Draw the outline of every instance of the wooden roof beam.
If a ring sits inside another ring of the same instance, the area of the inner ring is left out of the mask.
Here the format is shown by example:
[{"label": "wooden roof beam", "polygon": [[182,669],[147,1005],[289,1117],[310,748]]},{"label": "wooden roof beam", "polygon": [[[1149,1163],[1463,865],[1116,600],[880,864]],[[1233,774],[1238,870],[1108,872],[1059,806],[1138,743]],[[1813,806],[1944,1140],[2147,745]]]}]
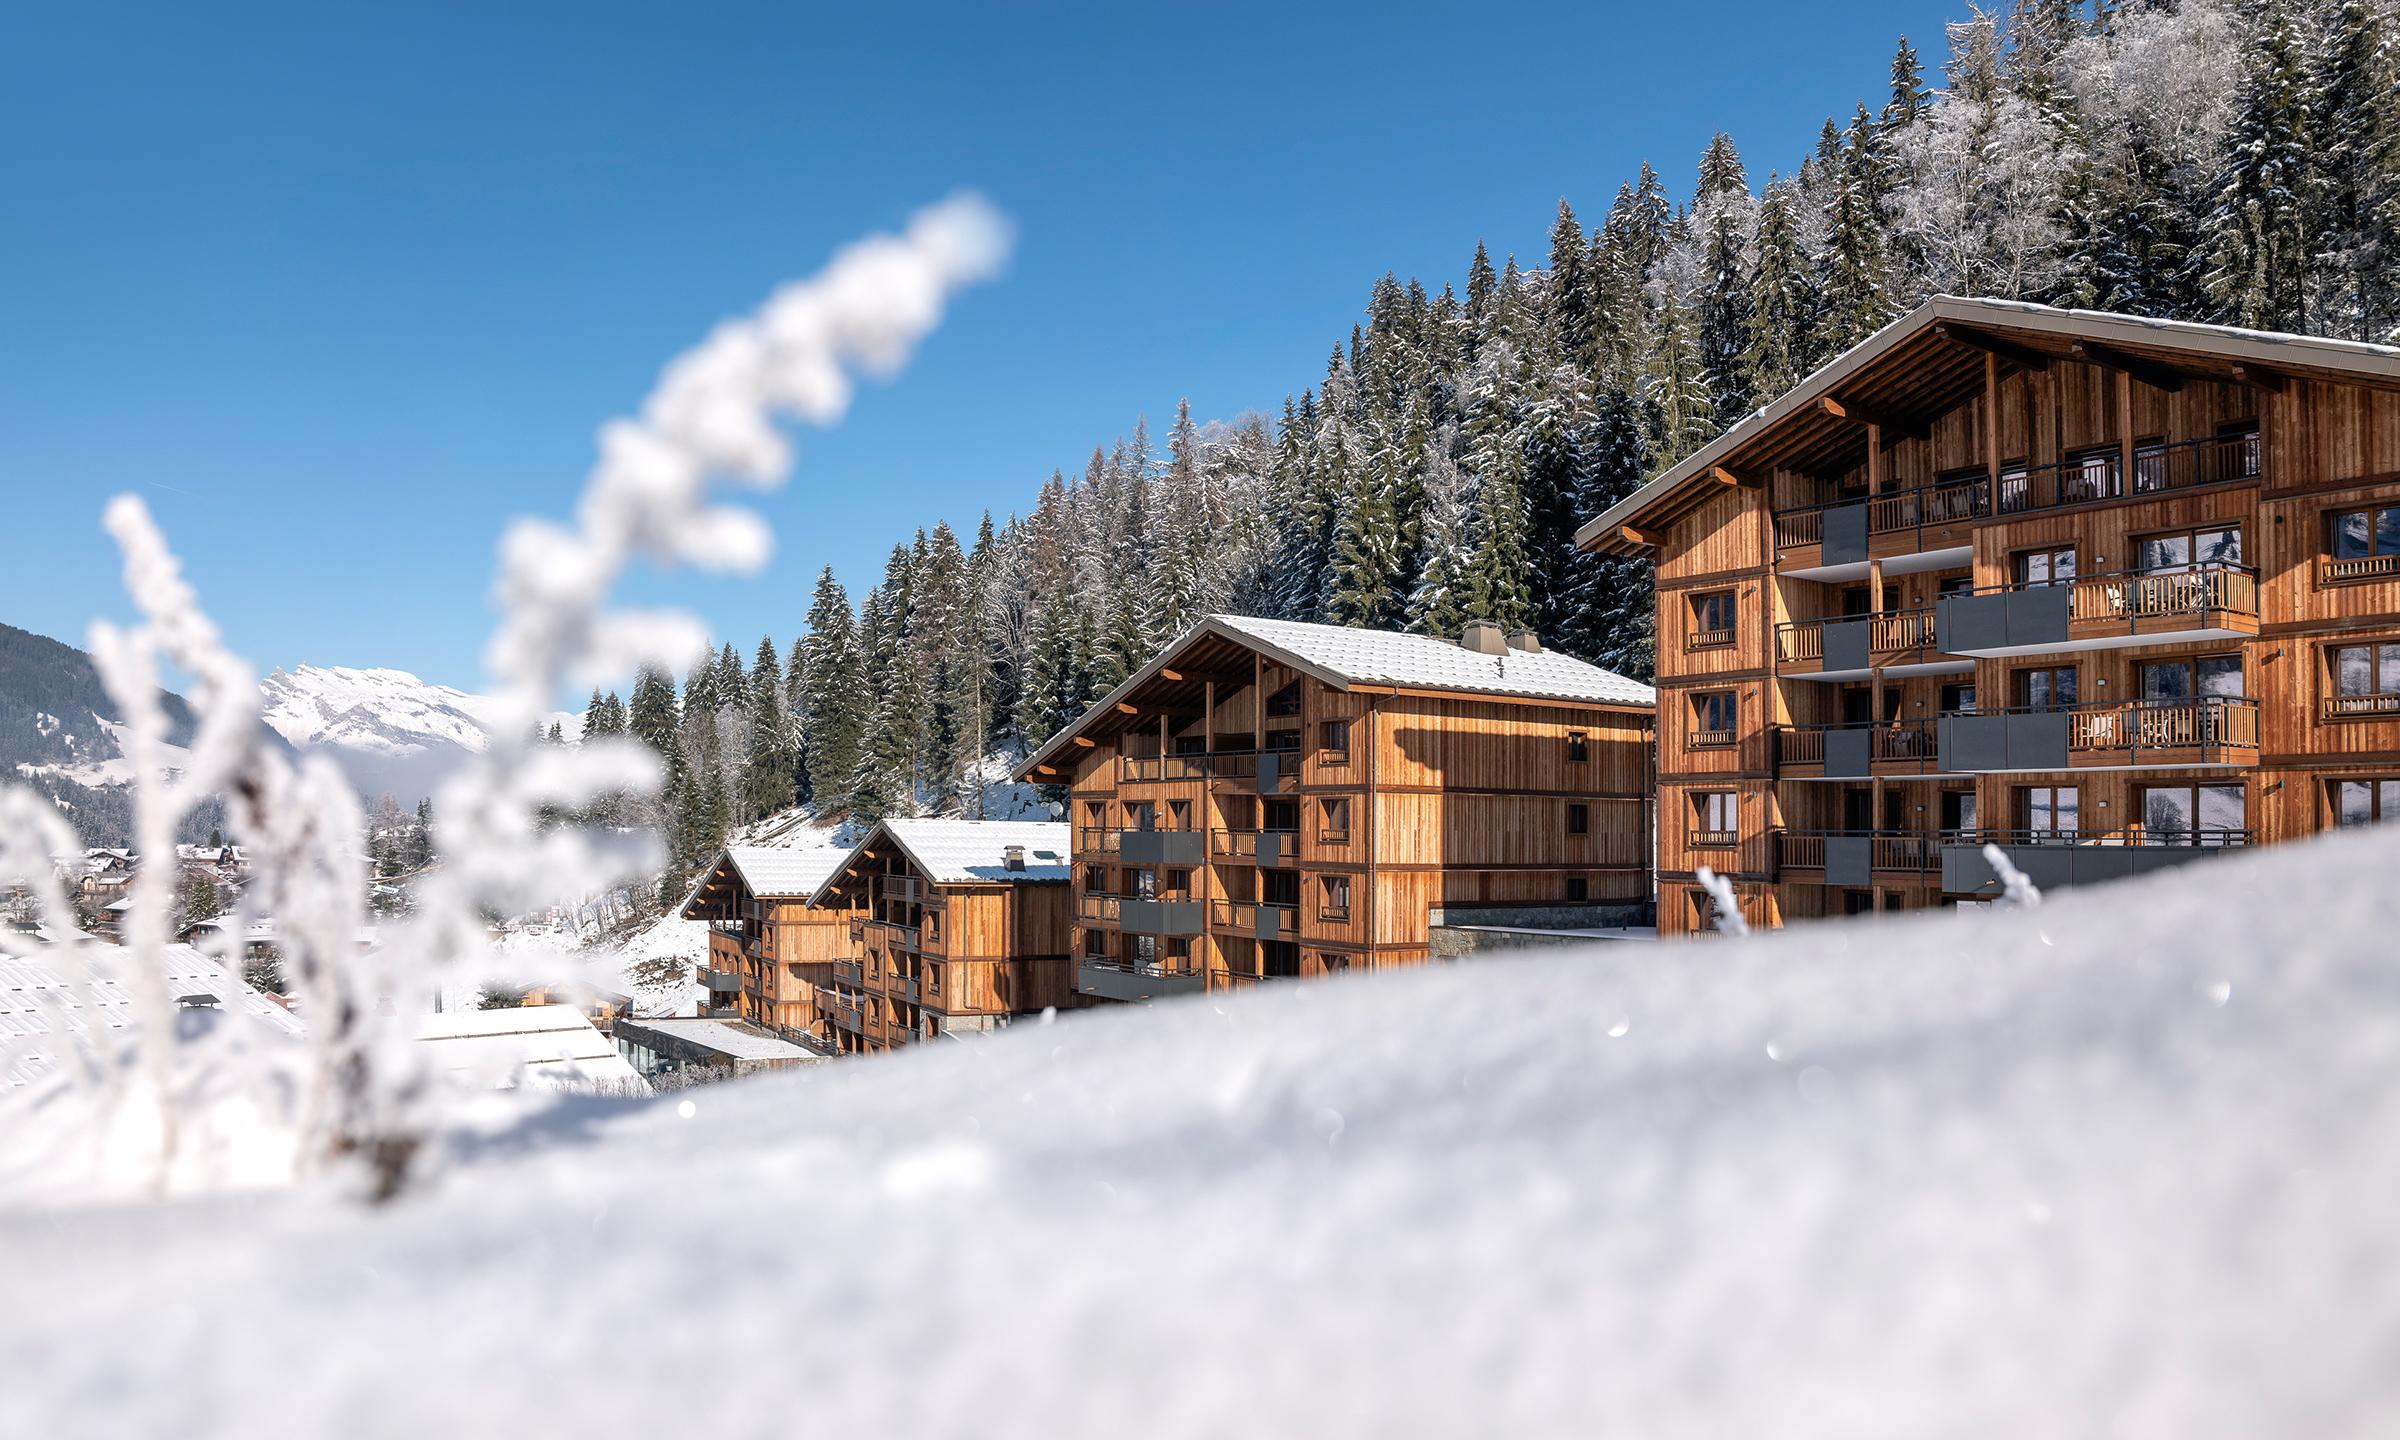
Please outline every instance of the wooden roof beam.
[{"label": "wooden roof beam", "polygon": [[2169,392],[2180,391],[2187,377],[2187,372],[2157,361],[2134,355],[2097,342],[2079,340],[2072,342],[2071,348],[2076,356],[2093,364],[2122,372],[2133,379],[2158,390]]},{"label": "wooden roof beam", "polygon": [[1933,327],[1936,334],[1955,343],[1992,355],[2030,371],[2046,371],[2051,358],[2036,350],[1985,332],[1940,321]]},{"label": "wooden roof beam", "polygon": [[2291,378],[2281,373],[2246,364],[2237,364],[2232,367],[2233,378],[2251,388],[2273,394],[2283,394],[2289,387]]},{"label": "wooden roof beam", "polygon": [[1859,424],[1879,426],[1886,449],[1902,438],[1922,438],[1931,432],[1929,422],[1913,420],[1831,396],[1819,396],[1817,403],[1818,410],[1825,415]]},{"label": "wooden roof beam", "polygon": [[1637,547],[1649,548],[1656,543],[1654,536],[1629,525],[1620,525],[1617,530],[1621,538],[1627,543]]},{"label": "wooden roof beam", "polygon": [[1710,466],[1709,475],[1719,483],[1728,487],[1757,488],[1761,483],[1757,478],[1741,476],[1723,466]]}]

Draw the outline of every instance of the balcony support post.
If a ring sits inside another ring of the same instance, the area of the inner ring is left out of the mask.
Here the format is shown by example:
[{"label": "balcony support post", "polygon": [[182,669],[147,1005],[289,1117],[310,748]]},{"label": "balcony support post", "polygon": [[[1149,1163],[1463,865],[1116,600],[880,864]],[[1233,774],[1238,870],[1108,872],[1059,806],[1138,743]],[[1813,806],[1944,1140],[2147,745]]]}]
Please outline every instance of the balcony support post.
[{"label": "balcony support post", "polygon": [[1999,487],[2000,465],[1998,430],[1998,378],[1999,356],[1987,349],[1984,355],[1983,445],[1986,462],[1988,494],[1988,514],[1997,517],[2000,513],[2000,492]]},{"label": "balcony support post", "polygon": [[1868,447],[1868,492],[1870,497],[1879,496],[1886,487],[1889,459],[1882,446],[1882,426],[1879,422],[1871,421],[1866,424]]},{"label": "balcony support post", "polygon": [[2120,368],[2115,371],[2116,406],[2118,426],[2120,433],[2118,494],[2132,494],[2134,487],[2134,431],[2132,401],[2132,376],[2129,370]]}]

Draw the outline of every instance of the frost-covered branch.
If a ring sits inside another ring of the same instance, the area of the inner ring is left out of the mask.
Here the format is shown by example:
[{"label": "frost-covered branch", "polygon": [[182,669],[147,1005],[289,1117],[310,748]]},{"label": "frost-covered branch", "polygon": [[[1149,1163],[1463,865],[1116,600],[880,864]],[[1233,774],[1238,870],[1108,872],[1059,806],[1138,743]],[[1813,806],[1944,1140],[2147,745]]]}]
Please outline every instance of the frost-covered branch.
[{"label": "frost-covered branch", "polygon": [[1697,881],[1711,898],[1714,910],[1714,928],[1723,933],[1735,936],[1746,936],[1751,932],[1748,923],[1741,911],[1738,898],[1731,881],[1705,865],[1696,871]]}]

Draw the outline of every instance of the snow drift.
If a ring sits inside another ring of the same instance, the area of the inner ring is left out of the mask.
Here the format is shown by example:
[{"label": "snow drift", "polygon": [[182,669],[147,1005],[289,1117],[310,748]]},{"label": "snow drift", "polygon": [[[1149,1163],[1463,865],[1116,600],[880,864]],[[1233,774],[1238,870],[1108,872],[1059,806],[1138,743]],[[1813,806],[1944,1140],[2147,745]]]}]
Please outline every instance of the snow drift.
[{"label": "snow drift", "polygon": [[536,1124],[459,1143],[437,1189],[378,1212],[304,1194],[4,1220],[12,1299],[0,1317],[0,1432],[22,1434],[765,1433],[784,1429],[985,1436],[1348,1434],[2158,1436],[2391,1434],[2400,1422],[2400,1293],[2400,1026],[2394,836],[2348,836],[2006,911],[1837,922],[1739,941],[1600,948],[1192,999],[634,1103],[565,1102]]}]

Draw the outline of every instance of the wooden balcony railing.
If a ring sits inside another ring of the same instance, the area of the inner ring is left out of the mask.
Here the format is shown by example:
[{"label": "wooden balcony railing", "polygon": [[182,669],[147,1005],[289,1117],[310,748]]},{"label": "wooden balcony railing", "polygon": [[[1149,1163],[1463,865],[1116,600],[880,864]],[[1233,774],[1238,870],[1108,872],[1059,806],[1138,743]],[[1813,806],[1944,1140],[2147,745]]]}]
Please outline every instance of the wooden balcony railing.
[{"label": "wooden balcony railing", "polygon": [[1688,633],[1686,645],[1687,652],[1732,645],[1736,638],[1736,631],[1730,628],[1694,630]]},{"label": "wooden balcony railing", "polygon": [[1736,732],[1729,729],[1710,729],[1694,728],[1687,733],[1687,749],[1725,748],[1736,743]]},{"label": "wooden balcony railing", "polygon": [[2318,577],[2320,584],[2334,584],[2400,578],[2400,553],[2354,557],[2320,556]]},{"label": "wooden balcony railing", "polygon": [[1692,828],[1687,833],[1687,848],[1698,850],[1731,849],[1738,844],[1738,832],[1734,830]]},{"label": "wooden balcony railing", "polygon": [[1276,936],[1294,936],[1299,932],[1297,904],[1223,900],[1210,901],[1210,925],[1217,927],[1234,929],[1255,934],[1263,919],[1272,926]]},{"label": "wooden balcony railing", "polygon": [[1802,829],[1786,829],[1776,833],[1776,851],[1780,867],[1794,869],[1825,869],[1827,860],[1827,842],[1831,839],[1863,839],[1869,842],[1869,863],[1872,870],[1908,873],[1928,873],[1940,870],[1942,846],[1947,838],[1943,832],[1882,830],[1866,831]]},{"label": "wooden balcony railing", "polygon": [[1120,848],[1122,831],[1112,827],[1107,828],[1086,826],[1078,829],[1076,833],[1075,849],[1079,854],[1114,853]]},{"label": "wooden balcony railing", "polygon": [[1260,837],[1266,835],[1281,837],[1285,856],[1289,858],[1296,846],[1298,831],[1294,829],[1275,829],[1262,827],[1258,829],[1215,828],[1210,833],[1211,853],[1236,858],[1256,858]]},{"label": "wooden balcony railing", "polygon": [[1878,656],[1932,647],[1935,637],[1935,610],[1927,608],[1885,612],[1871,616],[1836,616],[1777,625],[1778,654],[1783,663],[1821,662],[1824,657],[1823,627],[1827,624],[1871,619],[1870,650]]},{"label": "wooden balcony railing", "polygon": [[1869,496],[1858,496],[1776,514],[1773,521],[1778,549],[1822,543],[1825,511],[1859,503],[1867,505],[1867,529],[1870,536],[1898,534],[1932,525],[1946,525],[1980,517],[1989,511],[1989,483],[1983,477],[1957,479]]},{"label": "wooden balcony railing", "polygon": [[1776,757],[1778,765],[1824,764],[1828,734],[1866,731],[1870,735],[1869,754],[1872,763],[1932,765],[1938,761],[1938,728],[1935,719],[1919,719],[1855,725],[1792,725],[1776,727]]},{"label": "wooden balcony railing", "polygon": [[2375,693],[2359,695],[2337,695],[2326,697],[2323,709],[2323,719],[2400,716],[2400,693]]},{"label": "wooden balcony railing", "polygon": [[2079,707],[2070,711],[2068,744],[2070,752],[2132,752],[2216,748],[2256,750],[2259,743],[2259,702],[2249,698],[2213,696],[2190,701],[2138,701]]},{"label": "wooden balcony railing", "polygon": [[1126,897],[1120,895],[1097,892],[1085,892],[1078,901],[1078,913],[1081,918],[1113,923],[1119,920],[1122,902]]},{"label": "wooden balcony railing", "polygon": [[2144,620],[2182,619],[2216,613],[2255,617],[2257,613],[2257,573],[2240,565],[2208,564],[2188,569],[2150,573],[2114,573],[2075,579],[2069,617],[2074,622],[2121,622],[2137,627]]}]

